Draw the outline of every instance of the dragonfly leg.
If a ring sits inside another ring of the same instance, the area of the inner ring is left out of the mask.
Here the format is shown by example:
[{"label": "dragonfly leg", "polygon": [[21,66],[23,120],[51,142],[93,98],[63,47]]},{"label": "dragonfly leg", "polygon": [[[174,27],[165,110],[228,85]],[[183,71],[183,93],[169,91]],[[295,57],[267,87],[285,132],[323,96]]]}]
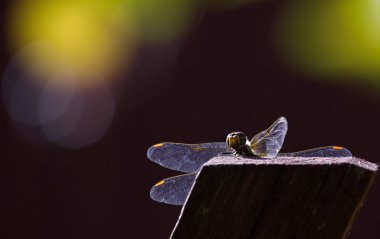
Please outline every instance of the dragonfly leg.
[{"label": "dragonfly leg", "polygon": [[240,155],[236,150],[233,154],[233,158],[237,160],[239,160],[239,157]]}]

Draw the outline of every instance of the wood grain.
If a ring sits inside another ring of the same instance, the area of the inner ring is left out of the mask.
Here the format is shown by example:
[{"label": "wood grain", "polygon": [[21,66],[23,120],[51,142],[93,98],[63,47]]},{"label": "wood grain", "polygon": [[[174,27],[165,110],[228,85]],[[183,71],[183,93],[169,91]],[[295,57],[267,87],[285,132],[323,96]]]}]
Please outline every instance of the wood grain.
[{"label": "wood grain", "polygon": [[318,239],[322,238],[339,239],[347,237],[351,226],[371,185],[377,170],[377,166],[364,160],[352,157],[342,158],[291,158],[285,157],[266,160],[231,157],[216,157],[205,164],[199,174],[171,237],[173,239],[200,238],[257,239],[288,238],[294,239],[309,238]]}]

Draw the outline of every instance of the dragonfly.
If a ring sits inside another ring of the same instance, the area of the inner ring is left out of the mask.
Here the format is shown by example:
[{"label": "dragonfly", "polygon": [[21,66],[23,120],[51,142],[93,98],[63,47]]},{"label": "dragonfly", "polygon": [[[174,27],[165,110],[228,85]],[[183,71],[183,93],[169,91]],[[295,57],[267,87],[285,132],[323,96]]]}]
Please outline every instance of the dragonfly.
[{"label": "dragonfly", "polygon": [[329,146],[321,147],[290,153],[279,153],[284,141],[288,128],[288,124],[285,117],[280,117],[267,129],[262,131],[254,136],[250,141],[244,132],[233,132],[227,135],[226,142],[213,142],[197,144],[190,144],[167,142],[156,144],[150,147],[147,152],[147,157],[152,161],[166,168],[185,173],[180,175],[164,179],[155,184],[150,191],[150,196],[153,200],[167,204],[178,205],[183,205],[189,195],[198,173],[203,165],[212,158],[218,156],[232,156],[238,159],[237,156],[246,157],[254,159],[271,159],[277,156],[286,157],[348,157],[352,156],[351,152],[346,148],[338,146]]}]

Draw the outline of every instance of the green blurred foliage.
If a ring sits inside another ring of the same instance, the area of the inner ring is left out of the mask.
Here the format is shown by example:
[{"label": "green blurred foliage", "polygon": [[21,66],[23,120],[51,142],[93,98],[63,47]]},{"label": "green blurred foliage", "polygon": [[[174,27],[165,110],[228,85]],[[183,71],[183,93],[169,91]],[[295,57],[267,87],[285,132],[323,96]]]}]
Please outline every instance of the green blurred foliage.
[{"label": "green blurred foliage", "polygon": [[[351,76],[352,78],[373,83],[380,87],[380,68],[378,65],[380,61],[380,2],[373,0],[350,0],[328,1],[319,0],[309,1],[301,1],[295,0],[285,5],[278,16],[275,32],[275,41],[284,59],[297,71],[309,73],[321,76]],[[342,77],[326,77],[326,79],[337,79]]]}]

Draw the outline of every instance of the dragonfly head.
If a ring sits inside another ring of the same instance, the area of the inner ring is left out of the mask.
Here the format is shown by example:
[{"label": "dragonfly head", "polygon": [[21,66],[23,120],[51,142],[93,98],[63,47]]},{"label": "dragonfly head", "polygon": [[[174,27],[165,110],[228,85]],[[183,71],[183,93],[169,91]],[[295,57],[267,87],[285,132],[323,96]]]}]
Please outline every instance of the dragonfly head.
[{"label": "dragonfly head", "polygon": [[227,146],[232,149],[239,152],[246,144],[247,140],[247,136],[242,132],[233,132],[229,134],[228,135],[226,139]]}]

